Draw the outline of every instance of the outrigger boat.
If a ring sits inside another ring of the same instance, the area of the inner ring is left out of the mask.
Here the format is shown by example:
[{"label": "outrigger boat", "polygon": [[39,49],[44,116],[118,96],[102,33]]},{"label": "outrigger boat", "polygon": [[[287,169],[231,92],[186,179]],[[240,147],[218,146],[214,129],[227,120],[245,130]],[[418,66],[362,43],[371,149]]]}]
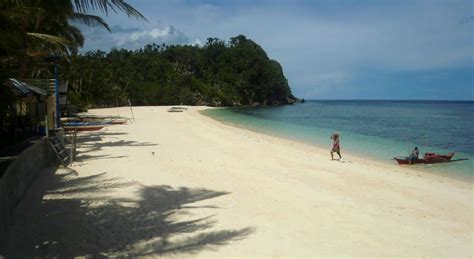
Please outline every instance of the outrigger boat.
[{"label": "outrigger boat", "polygon": [[63,127],[65,131],[96,131],[101,129],[111,124],[111,122],[109,121],[106,121],[102,122],[69,122],[63,123]]},{"label": "outrigger boat", "polygon": [[448,162],[464,160],[467,160],[465,159],[451,160],[456,152],[451,152],[446,155],[434,153],[425,153],[424,157],[422,158],[418,158],[410,162],[410,157],[405,157],[401,156],[395,157],[394,158],[398,163],[399,164],[430,164]]},{"label": "outrigger boat", "polygon": [[127,119],[112,119],[111,124],[115,125],[120,124],[125,124],[127,123]]},{"label": "outrigger boat", "polygon": [[76,120],[80,121],[89,122],[93,122],[110,121],[111,123],[112,124],[123,124],[127,123],[127,119],[123,117],[117,116],[102,116],[84,115],[77,115]]},{"label": "outrigger boat", "polygon": [[101,129],[105,127],[107,125],[83,125],[79,126],[79,125],[77,126],[63,126],[64,130],[68,132],[71,131],[96,131]]},{"label": "outrigger boat", "polygon": [[77,121],[73,122],[67,122],[63,123],[63,126],[80,126],[97,125],[104,125],[104,126],[112,124],[112,122],[110,121],[104,121],[88,122],[84,122]]},{"label": "outrigger boat", "polygon": [[116,117],[93,118],[94,117],[64,117],[66,118],[61,118],[62,123],[97,123],[112,124],[116,125],[119,124],[123,124],[127,123],[127,119],[126,118]]},{"label": "outrigger boat", "polygon": [[166,111],[171,112],[182,112],[187,110],[187,108],[185,107],[172,107]]}]

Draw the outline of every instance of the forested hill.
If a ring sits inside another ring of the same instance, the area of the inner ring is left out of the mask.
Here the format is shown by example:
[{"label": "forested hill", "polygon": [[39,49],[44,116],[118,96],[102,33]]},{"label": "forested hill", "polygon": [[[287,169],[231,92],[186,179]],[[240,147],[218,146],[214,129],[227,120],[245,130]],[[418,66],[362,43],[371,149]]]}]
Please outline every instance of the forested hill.
[{"label": "forested hill", "polygon": [[84,54],[71,57],[70,63],[63,68],[62,79],[69,80],[70,85],[69,98],[73,104],[79,104],[90,107],[107,107],[127,104],[130,98],[132,105],[173,105],[177,104],[194,105],[227,106],[252,105],[270,105],[289,104],[298,101],[293,95],[280,65],[277,61],[269,59],[264,50],[258,44],[242,35],[230,39],[229,43],[212,37],[204,46],[172,46],[148,45],[141,49],[136,51],[114,49],[107,53],[100,51],[89,52]]}]

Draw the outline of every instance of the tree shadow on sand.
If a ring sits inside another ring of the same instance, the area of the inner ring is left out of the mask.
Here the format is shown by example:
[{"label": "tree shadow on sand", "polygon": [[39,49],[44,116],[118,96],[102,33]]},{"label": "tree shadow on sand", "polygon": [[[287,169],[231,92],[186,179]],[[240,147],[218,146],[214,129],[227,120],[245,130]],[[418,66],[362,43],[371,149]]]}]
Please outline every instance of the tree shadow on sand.
[{"label": "tree shadow on sand", "polygon": [[[74,172],[64,169],[62,174],[43,175],[30,191],[25,202],[17,210],[18,219],[13,228],[7,256],[16,257],[53,257],[66,258],[78,256],[91,256],[95,257],[108,256],[136,256],[193,253],[206,249],[213,249],[245,238],[253,232],[253,228],[245,228],[233,230],[211,230],[217,223],[213,215],[197,217],[193,215],[193,210],[199,208],[212,210],[218,208],[205,202],[204,206],[201,202],[229,194],[225,192],[214,191],[205,189],[175,188],[168,186],[145,186],[133,183],[125,183],[113,178],[107,178],[105,173],[86,177],[77,177]],[[138,197],[134,199],[114,198],[109,191],[118,188],[130,188],[138,192]]]},{"label": "tree shadow on sand", "polygon": [[76,141],[78,149],[75,159],[76,162],[83,162],[87,160],[104,159],[110,159],[121,158],[126,157],[122,155],[120,156],[113,156],[97,155],[91,154],[104,148],[113,147],[149,147],[156,146],[159,144],[148,142],[143,142],[131,140],[117,140],[117,136],[125,135],[128,133],[120,132],[108,131],[110,132],[99,132],[87,133],[83,135],[78,135]]},{"label": "tree shadow on sand", "polygon": [[80,154],[76,156],[74,161],[77,162],[84,162],[88,160],[97,160],[112,159],[116,159],[128,157],[129,156],[122,156],[124,155],[119,156],[103,155],[89,155],[82,153],[80,153]]}]

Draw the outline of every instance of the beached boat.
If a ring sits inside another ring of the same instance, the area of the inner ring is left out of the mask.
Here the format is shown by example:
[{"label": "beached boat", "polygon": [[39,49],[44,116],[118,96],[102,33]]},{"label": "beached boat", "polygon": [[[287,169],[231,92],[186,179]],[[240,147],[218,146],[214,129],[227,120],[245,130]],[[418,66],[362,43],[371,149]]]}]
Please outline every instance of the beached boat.
[{"label": "beached boat", "polygon": [[112,119],[111,124],[115,125],[119,124],[123,124],[127,123],[127,119]]},{"label": "beached boat", "polygon": [[111,120],[108,120],[104,121],[93,121],[87,122],[77,121],[67,122],[63,123],[63,126],[85,126],[98,125],[102,125],[104,126],[112,124],[112,122]]},{"label": "beached boat", "polygon": [[77,114],[73,117],[84,119],[116,119],[121,118],[123,117],[117,116],[101,115],[83,114]]},{"label": "beached boat", "polygon": [[127,119],[126,118],[114,117],[92,118],[88,117],[65,117],[61,118],[61,122],[66,125],[70,123],[88,123],[109,124],[114,124],[114,125],[127,123]]},{"label": "beached boat", "polygon": [[166,111],[171,112],[182,112],[186,110],[187,110],[187,108],[179,107],[172,107]]},{"label": "beached boat", "polygon": [[101,129],[105,127],[107,125],[78,125],[76,126],[63,126],[64,130],[68,132],[71,131],[96,131]]},{"label": "beached boat", "polygon": [[63,123],[63,128],[67,131],[76,131],[74,130],[81,131],[94,131],[99,130],[109,125],[111,125],[111,121],[90,122],[85,122],[75,121],[73,122],[67,122]]},{"label": "beached boat", "polygon": [[[455,153],[456,152],[452,152],[446,155],[434,153],[425,153],[424,157],[416,159],[410,163],[413,164],[432,164],[437,163],[450,162]],[[410,164],[409,157],[402,157],[398,156],[400,157],[394,157],[394,158],[398,163],[399,164]]]}]

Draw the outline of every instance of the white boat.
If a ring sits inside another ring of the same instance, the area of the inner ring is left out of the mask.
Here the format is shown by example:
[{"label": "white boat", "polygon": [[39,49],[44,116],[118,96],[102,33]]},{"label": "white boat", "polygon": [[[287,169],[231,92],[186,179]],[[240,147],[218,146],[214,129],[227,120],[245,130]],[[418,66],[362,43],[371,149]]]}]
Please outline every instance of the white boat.
[{"label": "white boat", "polygon": [[181,107],[172,107],[166,111],[171,112],[182,112],[186,110],[187,110],[187,108]]}]

